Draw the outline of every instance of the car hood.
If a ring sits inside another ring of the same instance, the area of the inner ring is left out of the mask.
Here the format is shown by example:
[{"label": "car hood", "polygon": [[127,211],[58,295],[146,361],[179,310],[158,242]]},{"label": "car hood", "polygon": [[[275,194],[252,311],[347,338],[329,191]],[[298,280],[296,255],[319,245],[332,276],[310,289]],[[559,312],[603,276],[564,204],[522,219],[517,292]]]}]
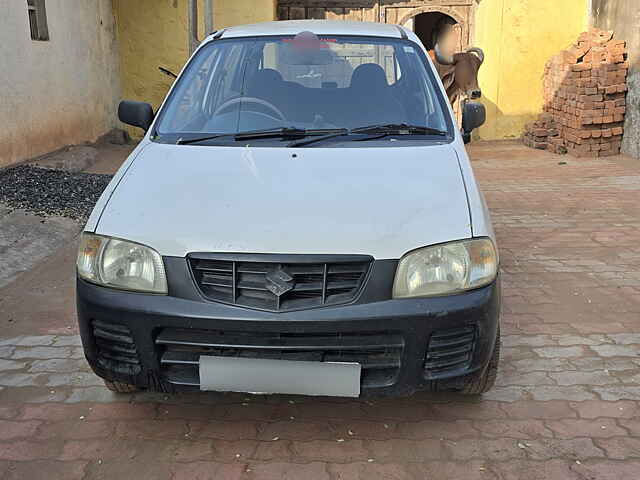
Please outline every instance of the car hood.
[{"label": "car hood", "polygon": [[334,254],[369,254],[378,259],[398,258],[408,251],[422,246],[471,237],[471,229],[468,202],[455,150],[450,145],[374,148],[274,148],[183,146],[151,143],[141,150],[114,190],[100,217],[96,233],[132,240],[155,248],[161,255],[182,257],[191,252],[224,252]]}]

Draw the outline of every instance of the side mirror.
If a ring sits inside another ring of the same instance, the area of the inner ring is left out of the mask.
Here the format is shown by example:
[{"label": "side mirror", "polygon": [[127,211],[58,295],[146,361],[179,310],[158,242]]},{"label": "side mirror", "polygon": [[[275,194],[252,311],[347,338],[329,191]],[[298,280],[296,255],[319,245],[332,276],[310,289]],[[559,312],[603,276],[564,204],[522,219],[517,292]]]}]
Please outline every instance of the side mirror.
[{"label": "side mirror", "polygon": [[118,109],[118,117],[123,123],[141,128],[146,132],[152,124],[154,117],[152,106],[148,103],[125,100],[120,102]]},{"label": "side mirror", "polygon": [[464,102],[462,120],[462,133],[465,144],[470,142],[471,138],[471,134],[473,130],[483,125],[486,120],[486,110],[484,105],[478,102],[469,101],[465,103]]}]

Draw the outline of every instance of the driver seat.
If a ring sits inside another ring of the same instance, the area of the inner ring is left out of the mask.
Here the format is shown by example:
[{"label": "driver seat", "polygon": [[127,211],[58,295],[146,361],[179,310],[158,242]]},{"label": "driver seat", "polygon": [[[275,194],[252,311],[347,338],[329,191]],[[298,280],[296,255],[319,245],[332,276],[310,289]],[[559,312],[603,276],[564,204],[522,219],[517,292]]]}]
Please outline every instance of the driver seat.
[{"label": "driver seat", "polygon": [[266,68],[257,71],[248,81],[245,90],[245,95],[266,100],[278,106],[280,93],[283,89],[284,85],[284,81],[282,76],[277,70]]}]

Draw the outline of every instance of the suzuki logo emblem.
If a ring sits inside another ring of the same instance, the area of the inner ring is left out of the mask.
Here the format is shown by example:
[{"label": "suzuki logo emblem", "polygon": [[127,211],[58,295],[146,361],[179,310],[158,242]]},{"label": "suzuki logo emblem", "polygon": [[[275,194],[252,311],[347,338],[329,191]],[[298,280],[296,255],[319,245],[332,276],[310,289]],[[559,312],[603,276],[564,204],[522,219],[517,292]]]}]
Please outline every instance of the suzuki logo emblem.
[{"label": "suzuki logo emblem", "polygon": [[280,267],[267,273],[265,277],[266,288],[275,295],[279,297],[293,289],[295,285],[294,278]]}]

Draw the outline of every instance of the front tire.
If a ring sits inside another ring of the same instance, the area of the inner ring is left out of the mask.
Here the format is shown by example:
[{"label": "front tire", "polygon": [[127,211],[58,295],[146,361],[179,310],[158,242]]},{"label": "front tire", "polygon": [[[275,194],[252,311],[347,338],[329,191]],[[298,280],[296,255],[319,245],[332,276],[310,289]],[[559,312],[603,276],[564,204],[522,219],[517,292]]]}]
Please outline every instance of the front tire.
[{"label": "front tire", "polygon": [[488,365],[483,371],[471,375],[467,378],[463,388],[459,393],[470,395],[479,395],[488,392],[494,387],[497,375],[500,356],[501,340],[500,330],[498,326],[493,353]]},{"label": "front tire", "polygon": [[111,391],[115,393],[121,394],[134,393],[140,389],[134,385],[116,381],[112,381],[104,380],[105,386]]}]

